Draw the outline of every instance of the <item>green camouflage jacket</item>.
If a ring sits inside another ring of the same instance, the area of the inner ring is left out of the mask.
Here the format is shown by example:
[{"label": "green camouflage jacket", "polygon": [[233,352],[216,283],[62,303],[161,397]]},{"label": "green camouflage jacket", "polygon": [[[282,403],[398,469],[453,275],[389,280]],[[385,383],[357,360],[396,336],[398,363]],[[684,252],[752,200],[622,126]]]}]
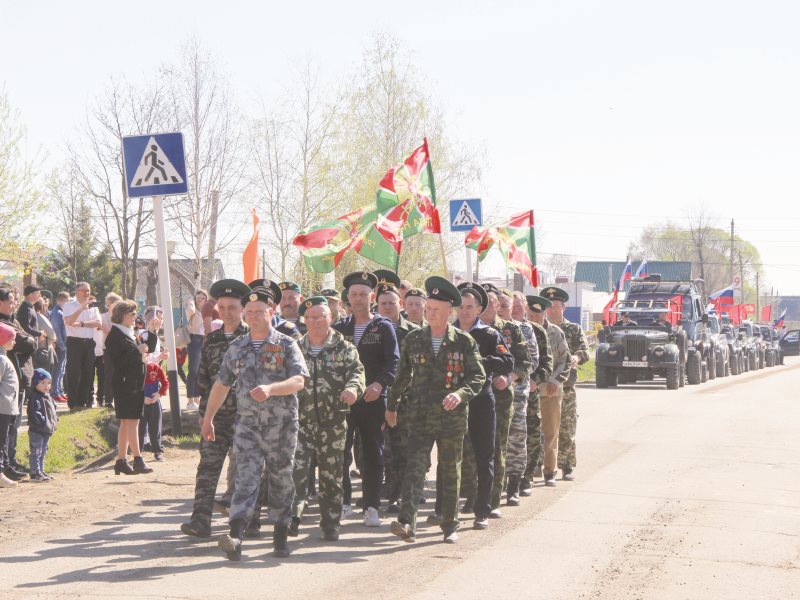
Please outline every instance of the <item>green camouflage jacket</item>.
[{"label": "green camouflage jacket", "polygon": [[532,321],[527,322],[532,326],[538,348],[538,364],[531,376],[531,380],[538,385],[542,384],[548,380],[552,374],[553,366],[553,354],[548,335],[544,327]]},{"label": "green camouflage jacket", "polygon": [[395,381],[388,395],[388,410],[396,411],[402,394],[406,392],[414,398],[415,406],[423,408],[434,405],[440,406],[445,396],[455,392],[463,401],[456,410],[466,410],[467,403],[481,391],[486,376],[476,342],[469,334],[448,325],[444,339],[437,355],[433,354],[430,326],[412,331],[406,335],[400,357],[400,363]]},{"label": "green camouflage jacket", "polygon": [[[579,325],[564,319],[560,326],[565,335],[570,354],[578,356],[578,364],[581,365],[587,362],[589,358],[588,346],[583,331]],[[573,388],[577,380],[577,368],[571,368],[566,382],[564,388]]]},{"label": "green camouflage jacket", "polygon": [[502,336],[506,344],[514,358],[514,372],[520,380],[526,380],[530,377],[531,363],[531,358],[527,343],[518,325],[512,321],[506,321],[497,316],[494,321],[486,324],[498,331]]},{"label": "green camouflage jacket", "polygon": [[306,377],[304,389],[298,393],[300,423],[315,423],[322,424],[342,420],[351,408],[339,398],[343,390],[350,388],[355,392],[357,398],[361,396],[365,389],[365,381],[364,368],[360,361],[356,347],[345,340],[343,335],[332,329],[322,348],[316,356],[311,354],[311,348],[307,333],[299,342],[300,349],[305,359],[309,373]]},{"label": "green camouflage jacket", "polygon": [[[199,412],[200,417],[204,417],[210,392],[216,379],[225,354],[231,342],[248,332],[250,328],[242,322],[230,336],[226,336],[222,328],[212,332],[205,336],[204,342],[201,354],[197,383],[197,388],[200,395]],[[236,411],[236,402],[235,389],[231,388],[224,402],[215,416],[215,420],[227,417],[233,418]]]}]

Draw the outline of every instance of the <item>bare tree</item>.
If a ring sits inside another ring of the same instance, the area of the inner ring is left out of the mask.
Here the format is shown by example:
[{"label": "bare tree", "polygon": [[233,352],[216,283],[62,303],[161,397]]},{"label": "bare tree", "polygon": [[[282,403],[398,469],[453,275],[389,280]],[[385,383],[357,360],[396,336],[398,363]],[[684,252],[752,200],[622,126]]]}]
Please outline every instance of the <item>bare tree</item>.
[{"label": "bare tree", "polygon": [[151,84],[112,80],[106,92],[97,98],[87,114],[85,122],[79,130],[77,138],[81,142],[68,144],[68,154],[71,158],[71,169],[81,189],[91,200],[94,207],[92,214],[98,229],[116,260],[120,263],[122,292],[126,297],[134,298],[137,285],[137,269],[140,253],[152,231],[152,212],[149,199],[128,197],[124,177],[124,169],[121,146],[123,136],[156,132],[164,129],[169,121],[162,88]]},{"label": "bare tree", "polygon": [[[185,132],[189,192],[186,200],[167,204],[167,210],[188,252],[183,252],[195,261],[195,286],[199,287],[204,265],[213,265],[216,253],[227,247],[235,238],[242,227],[218,227],[222,216],[227,210],[235,207],[237,197],[245,188],[244,167],[246,158],[238,112],[232,100],[227,78],[198,38],[194,37],[183,44],[178,63],[162,67],[163,77],[170,82],[170,116],[174,128]],[[178,247],[176,254],[186,249]]]},{"label": "bare tree", "polygon": [[549,273],[554,276],[566,276],[571,280],[575,271],[576,261],[574,256],[566,254],[552,254],[545,260],[545,265]]}]

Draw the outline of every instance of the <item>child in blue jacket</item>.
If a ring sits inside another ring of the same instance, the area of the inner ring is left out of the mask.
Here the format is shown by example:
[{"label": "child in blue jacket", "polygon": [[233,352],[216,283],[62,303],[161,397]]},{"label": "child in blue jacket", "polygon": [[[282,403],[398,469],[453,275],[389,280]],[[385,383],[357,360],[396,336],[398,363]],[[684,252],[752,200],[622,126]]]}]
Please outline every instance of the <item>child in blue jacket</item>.
[{"label": "child in blue jacket", "polygon": [[30,480],[34,482],[44,482],[53,479],[43,471],[45,458],[50,439],[57,427],[58,421],[55,402],[50,395],[52,380],[50,373],[44,369],[38,367],[34,372],[32,380],[33,392],[28,401],[27,412],[29,430],[30,458]]}]

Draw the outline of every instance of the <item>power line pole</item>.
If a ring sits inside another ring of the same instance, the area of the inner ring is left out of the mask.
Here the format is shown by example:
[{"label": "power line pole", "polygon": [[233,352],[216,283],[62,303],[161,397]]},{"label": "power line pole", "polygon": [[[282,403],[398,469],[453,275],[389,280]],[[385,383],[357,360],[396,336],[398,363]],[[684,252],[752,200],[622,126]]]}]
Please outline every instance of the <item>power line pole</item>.
[{"label": "power line pole", "polygon": [[734,272],[734,219],[731,219],[730,232],[730,281],[733,282]]},{"label": "power line pole", "polygon": [[756,270],[756,308],[756,319],[760,319],[760,301],[759,278],[759,272]]},{"label": "power line pole", "polygon": [[741,292],[739,302],[743,304],[745,299],[744,288],[744,280],[743,261],[741,252],[739,252],[739,262],[740,272],[741,288]]}]

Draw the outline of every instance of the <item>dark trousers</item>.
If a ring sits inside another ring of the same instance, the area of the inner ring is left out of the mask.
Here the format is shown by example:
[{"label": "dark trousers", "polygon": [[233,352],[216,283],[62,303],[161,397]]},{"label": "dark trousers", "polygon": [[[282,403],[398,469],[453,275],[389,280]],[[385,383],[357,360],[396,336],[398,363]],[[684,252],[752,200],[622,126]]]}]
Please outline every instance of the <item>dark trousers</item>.
[{"label": "dark trousers", "polygon": [[491,493],[494,480],[495,437],[496,420],[494,399],[489,393],[483,392],[469,402],[468,427],[469,438],[474,452],[477,477],[477,493],[475,499],[474,511],[476,518],[486,518],[491,510]]},{"label": "dark trousers", "polygon": [[112,384],[114,369],[114,362],[109,360],[104,353],[102,358],[104,366],[103,369],[103,384],[105,403],[108,406],[113,406],[114,402],[114,397]]},{"label": "dark trousers", "polygon": [[385,396],[373,402],[369,403],[360,401],[351,407],[351,411],[347,418],[348,427],[346,440],[344,469],[343,470],[344,504],[352,504],[352,486],[349,473],[352,460],[353,439],[357,428],[360,436],[364,459],[363,467],[361,471],[364,508],[372,507],[377,509],[380,505],[380,490],[382,482],[383,466],[383,454],[384,440],[382,426],[384,421],[386,405]]},{"label": "dark trousers", "polygon": [[[103,406],[105,399],[105,376],[104,355],[96,356],[95,357],[93,368],[92,387],[92,391],[90,391],[90,400],[91,400],[93,393],[99,406]],[[95,391],[94,384],[95,376],[97,382],[96,393]]]},{"label": "dark trousers", "polygon": [[69,408],[92,406],[92,383],[94,372],[95,357],[94,352],[94,340],[74,337],[67,337],[66,385],[67,387],[68,403]]},{"label": "dark trousers", "polygon": [[154,454],[158,454],[163,452],[161,441],[162,431],[162,409],[160,401],[153,404],[145,404],[143,410],[143,415],[139,422],[139,434],[140,450],[144,445],[145,434],[148,435],[151,448]]},{"label": "dark trousers", "polygon": [[14,466],[19,464],[16,458],[18,431],[22,423],[22,416],[25,414],[24,407],[28,391],[28,387],[23,387],[23,381],[20,381],[20,388],[18,396],[18,414],[12,418],[13,422],[8,434],[7,453],[8,459],[8,463]]},{"label": "dark trousers", "polygon": [[53,375],[53,392],[51,395],[54,397],[64,395],[64,376],[67,354],[66,347],[60,349],[56,345],[56,355],[57,359]]},{"label": "dark trousers", "polygon": [[197,388],[197,381],[200,363],[201,353],[204,339],[204,335],[194,334],[190,334],[190,342],[187,347],[188,379],[186,383],[187,387],[187,396],[191,398],[200,397]]},{"label": "dark trousers", "polygon": [[14,427],[14,423],[17,416],[11,415],[0,414],[0,471],[11,465],[8,450],[10,434]]}]

